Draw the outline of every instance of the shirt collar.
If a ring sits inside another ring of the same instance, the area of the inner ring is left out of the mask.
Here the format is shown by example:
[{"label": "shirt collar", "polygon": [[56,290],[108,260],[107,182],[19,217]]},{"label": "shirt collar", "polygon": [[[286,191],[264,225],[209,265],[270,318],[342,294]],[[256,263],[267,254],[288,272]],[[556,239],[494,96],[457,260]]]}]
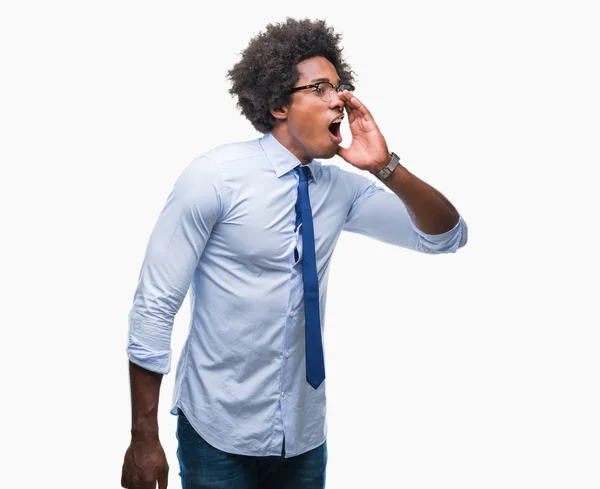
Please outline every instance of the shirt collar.
[{"label": "shirt collar", "polygon": [[[259,142],[271,164],[278,178],[292,170],[296,167],[301,164],[300,160],[286,148],[273,136],[271,132],[267,132],[259,141]],[[321,176],[321,163],[314,159],[307,164],[310,169],[315,183],[318,183]]]}]

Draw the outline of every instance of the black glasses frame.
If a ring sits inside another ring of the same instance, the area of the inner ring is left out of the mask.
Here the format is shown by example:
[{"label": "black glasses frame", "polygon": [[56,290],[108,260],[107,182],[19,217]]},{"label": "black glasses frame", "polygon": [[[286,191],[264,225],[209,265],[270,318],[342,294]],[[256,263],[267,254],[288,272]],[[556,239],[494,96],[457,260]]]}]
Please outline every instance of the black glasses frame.
[{"label": "black glasses frame", "polygon": [[[355,87],[351,84],[343,82],[336,86],[329,82],[319,82],[314,84],[297,87],[293,88],[289,93],[292,93],[301,90],[312,88],[321,89],[320,85],[328,85],[337,92],[339,93],[340,91],[347,90],[351,92],[355,90]],[[341,87],[345,87],[343,88],[340,90]]]}]

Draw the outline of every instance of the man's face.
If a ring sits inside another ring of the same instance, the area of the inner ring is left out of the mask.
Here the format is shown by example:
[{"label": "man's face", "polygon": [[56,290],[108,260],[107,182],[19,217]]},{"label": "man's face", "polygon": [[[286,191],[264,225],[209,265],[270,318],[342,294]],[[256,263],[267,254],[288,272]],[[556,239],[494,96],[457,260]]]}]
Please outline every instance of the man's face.
[{"label": "man's face", "polygon": [[[327,97],[323,100],[313,87],[294,92],[288,107],[286,121],[288,137],[286,142],[293,147],[289,148],[304,164],[315,158],[331,158],[336,154],[337,148],[342,140],[340,133],[340,124],[331,124],[342,116],[344,104],[335,90],[331,100]],[[323,57],[315,57],[299,62],[297,66],[300,76],[295,86],[298,87],[324,81],[329,82],[336,86],[340,83],[337,73],[332,63]]]}]

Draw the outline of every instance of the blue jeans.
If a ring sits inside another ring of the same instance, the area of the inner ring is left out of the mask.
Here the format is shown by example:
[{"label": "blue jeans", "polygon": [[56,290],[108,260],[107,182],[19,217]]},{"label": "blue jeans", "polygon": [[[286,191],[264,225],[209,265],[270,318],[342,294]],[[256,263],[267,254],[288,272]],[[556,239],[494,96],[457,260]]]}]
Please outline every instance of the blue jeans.
[{"label": "blue jeans", "polygon": [[180,410],[177,426],[178,447],[177,452],[183,489],[325,489],[327,454],[326,442],[320,446],[303,454],[289,458],[282,456],[250,456],[233,454],[222,451],[208,444],[193,428]]}]

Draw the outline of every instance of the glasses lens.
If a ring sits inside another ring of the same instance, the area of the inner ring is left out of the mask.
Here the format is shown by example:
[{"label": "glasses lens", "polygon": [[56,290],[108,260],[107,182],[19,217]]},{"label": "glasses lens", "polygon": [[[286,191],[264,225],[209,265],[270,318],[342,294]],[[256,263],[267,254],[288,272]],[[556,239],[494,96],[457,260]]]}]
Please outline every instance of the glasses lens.
[{"label": "glasses lens", "polygon": [[333,85],[327,82],[321,82],[317,84],[319,88],[318,91],[320,97],[324,102],[328,102],[332,100],[333,96]]}]

